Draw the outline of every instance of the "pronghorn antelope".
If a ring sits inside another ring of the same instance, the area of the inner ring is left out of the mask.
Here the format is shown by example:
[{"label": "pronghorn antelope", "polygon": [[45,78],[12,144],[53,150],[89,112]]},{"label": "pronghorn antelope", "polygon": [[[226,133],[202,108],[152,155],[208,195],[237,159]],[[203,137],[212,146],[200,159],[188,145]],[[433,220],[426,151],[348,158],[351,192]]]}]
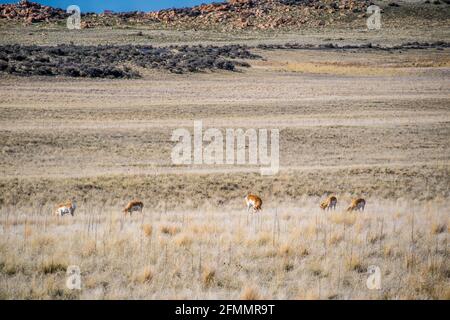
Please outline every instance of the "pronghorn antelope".
[{"label": "pronghorn antelope", "polygon": [[326,209],[328,210],[335,209],[336,207],[337,202],[337,198],[334,196],[330,196],[320,204],[320,208],[324,210]]},{"label": "pronghorn antelope", "polygon": [[130,213],[130,217],[134,211],[142,212],[144,206],[143,202],[136,200],[132,200],[134,201],[130,201],[124,209],[123,212],[126,214]]},{"label": "pronghorn antelope", "polygon": [[256,212],[261,210],[262,202],[261,198],[255,195],[249,194],[245,197],[245,199],[246,203],[248,212],[250,212],[250,209],[253,208],[253,212]]},{"label": "pronghorn antelope", "polygon": [[67,201],[67,202],[59,204],[58,204],[54,213],[55,215],[60,216],[68,215],[69,214],[73,216],[76,208],[77,207],[75,202],[73,201]]},{"label": "pronghorn antelope", "polygon": [[360,198],[352,200],[352,201],[350,205],[347,210],[348,211],[360,211],[358,210],[364,211],[364,209],[366,202],[364,199]]}]

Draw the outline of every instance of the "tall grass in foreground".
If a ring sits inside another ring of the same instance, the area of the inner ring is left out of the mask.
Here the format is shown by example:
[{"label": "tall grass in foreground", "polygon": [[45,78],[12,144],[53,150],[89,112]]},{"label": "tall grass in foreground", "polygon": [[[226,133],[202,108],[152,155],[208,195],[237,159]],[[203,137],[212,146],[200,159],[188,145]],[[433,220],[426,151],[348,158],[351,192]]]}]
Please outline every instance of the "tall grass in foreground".
[{"label": "tall grass in foreground", "polygon": [[[250,299],[450,299],[450,269],[448,248],[449,218],[444,201],[423,203],[369,199],[365,213],[346,213],[344,203],[339,203],[337,211],[323,212],[318,207],[318,199],[306,198],[300,202],[277,207],[266,206],[260,215],[248,216],[244,208],[205,208],[194,211],[169,211],[145,208],[143,214],[124,217],[117,208],[105,208],[88,205],[80,207],[74,217],[52,217],[50,208],[2,208],[0,212],[0,298],[63,299],[93,299],[140,298],[213,299],[217,298]],[[82,291],[68,290],[65,285],[68,265],[78,265],[81,269]],[[381,271],[381,290],[370,290],[366,287],[367,269],[371,265],[379,266]]]}]

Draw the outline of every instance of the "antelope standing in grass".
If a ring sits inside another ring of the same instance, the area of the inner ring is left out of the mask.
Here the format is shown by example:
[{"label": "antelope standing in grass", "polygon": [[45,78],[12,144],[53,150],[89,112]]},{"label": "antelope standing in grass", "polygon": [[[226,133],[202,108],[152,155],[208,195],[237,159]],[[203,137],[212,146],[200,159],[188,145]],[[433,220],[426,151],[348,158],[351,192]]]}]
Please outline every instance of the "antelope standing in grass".
[{"label": "antelope standing in grass", "polygon": [[125,214],[125,215],[129,213],[131,217],[133,211],[143,212],[142,211],[144,206],[143,202],[136,200],[132,200],[134,201],[130,201],[124,209],[123,211]]},{"label": "antelope standing in grass", "polygon": [[62,216],[70,214],[72,216],[74,216],[74,214],[76,207],[77,207],[75,202],[69,200],[69,201],[57,205],[54,214],[57,216]]},{"label": "antelope standing in grass", "polygon": [[255,195],[249,194],[245,197],[245,199],[247,207],[247,211],[250,212],[250,209],[253,209],[253,212],[256,212],[261,210],[262,208],[262,202],[261,198]]},{"label": "antelope standing in grass", "polygon": [[320,204],[320,208],[324,210],[326,209],[328,210],[335,209],[336,207],[337,202],[337,198],[334,196],[330,196]]},{"label": "antelope standing in grass", "polygon": [[360,198],[352,200],[352,201],[350,205],[347,209],[347,211],[364,211],[365,206],[366,202],[364,199]]}]

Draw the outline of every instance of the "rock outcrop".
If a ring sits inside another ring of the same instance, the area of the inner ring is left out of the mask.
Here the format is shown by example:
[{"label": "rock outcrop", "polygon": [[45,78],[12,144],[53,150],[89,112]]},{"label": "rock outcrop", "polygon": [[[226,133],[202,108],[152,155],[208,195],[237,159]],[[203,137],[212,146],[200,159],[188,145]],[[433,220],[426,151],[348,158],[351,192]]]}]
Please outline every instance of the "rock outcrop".
[{"label": "rock outcrop", "polygon": [[15,4],[6,4],[0,5],[0,19],[19,20],[28,23],[42,22],[46,22],[58,20],[63,19],[67,16],[65,12],[61,9],[54,8],[49,6],[40,5],[39,3],[34,3],[26,0],[22,0]]},{"label": "rock outcrop", "polygon": [[292,28],[304,26],[319,26],[329,24],[335,21],[357,17],[364,13],[370,2],[365,0],[231,0],[227,2],[207,4],[190,8],[163,10],[146,14],[151,19],[172,26],[178,27],[187,26],[200,29],[218,26],[230,29],[263,29]]},{"label": "rock outcrop", "polygon": [[[107,12],[100,14],[84,14],[82,20],[82,28],[100,26],[123,25],[129,24],[142,25],[152,23],[159,23],[171,28],[207,29],[216,28],[228,30],[237,29],[262,29],[297,28],[304,26],[310,27],[327,25],[337,21],[350,21],[364,16],[366,8],[369,4],[369,0],[231,0],[224,2],[200,5],[188,8],[170,9],[153,12],[133,12],[119,13]],[[23,0],[16,4],[0,5],[0,19],[21,20],[29,23],[54,21],[68,17],[64,10],[42,5]]]}]

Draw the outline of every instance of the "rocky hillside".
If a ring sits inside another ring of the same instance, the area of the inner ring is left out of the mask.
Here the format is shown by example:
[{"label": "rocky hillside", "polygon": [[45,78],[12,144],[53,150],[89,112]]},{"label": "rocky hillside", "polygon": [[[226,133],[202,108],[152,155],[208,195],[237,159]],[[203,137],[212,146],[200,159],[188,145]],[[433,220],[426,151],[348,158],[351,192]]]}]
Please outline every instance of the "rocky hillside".
[{"label": "rocky hillside", "polygon": [[328,24],[338,20],[354,18],[364,13],[370,2],[366,0],[230,0],[227,2],[216,3],[197,6],[191,8],[164,10],[147,14],[153,20],[158,21],[171,26],[188,26],[196,28],[205,28],[217,26],[226,27],[233,29],[243,29],[247,28],[262,29],[273,29],[283,27],[297,27],[305,25],[312,26],[316,26]]},{"label": "rocky hillside", "polygon": [[28,23],[43,22],[43,21],[47,22],[52,21],[63,19],[66,17],[66,13],[61,9],[53,8],[49,6],[45,6],[25,0],[21,0],[16,4],[6,4],[0,5],[0,19],[15,20],[22,21]]},{"label": "rocky hillside", "polygon": [[[86,28],[102,25],[114,25],[160,23],[169,27],[204,29],[218,27],[224,29],[273,29],[283,27],[296,27],[304,25],[313,26],[325,25],[337,20],[353,18],[363,14],[369,3],[367,0],[228,0],[230,1],[202,5],[189,8],[171,9],[154,12],[139,12],[90,14],[84,15],[84,22],[82,26]],[[0,5],[0,19],[16,20],[28,23],[55,21],[66,17],[66,13],[62,10],[23,0],[16,4],[10,4]]]},{"label": "rocky hillside", "polygon": [[[100,14],[82,13],[81,28],[91,28],[99,26],[114,26],[123,27],[133,25],[154,25],[158,28],[204,30],[218,29],[225,31],[240,29],[256,30],[277,29],[300,29],[306,27],[337,26],[342,23],[348,28],[365,26],[366,9],[371,4],[371,0],[229,0],[227,1],[201,5],[188,8],[170,9],[153,12],[131,12],[119,13],[107,12]],[[442,1],[421,1],[412,3],[389,1],[376,1],[381,6],[385,21],[393,20],[395,28],[406,24],[411,25],[417,24],[419,20],[434,21],[438,24],[447,23],[449,15],[450,0]],[[0,5],[0,20],[9,20],[27,23],[46,22],[62,22],[68,15],[64,10],[42,5],[28,1],[23,0],[16,4],[8,4]]]}]

